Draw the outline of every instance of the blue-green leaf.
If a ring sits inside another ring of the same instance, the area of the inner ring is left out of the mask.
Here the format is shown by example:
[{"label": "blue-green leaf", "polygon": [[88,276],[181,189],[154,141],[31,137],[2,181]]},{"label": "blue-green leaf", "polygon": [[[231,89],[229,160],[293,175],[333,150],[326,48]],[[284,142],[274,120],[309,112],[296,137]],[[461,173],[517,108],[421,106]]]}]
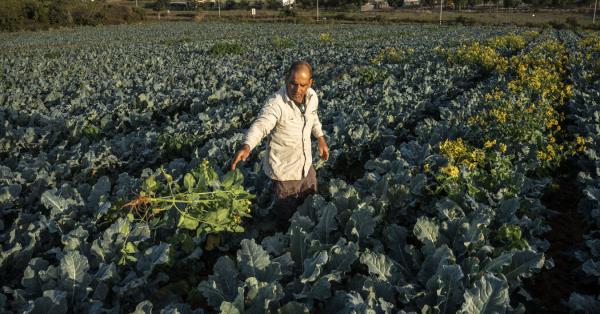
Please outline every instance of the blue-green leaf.
[{"label": "blue-green leaf", "polygon": [[375,253],[367,251],[362,253],[360,257],[360,262],[368,267],[369,273],[374,275],[381,280],[387,280],[391,278],[394,265],[391,259],[385,255],[380,253]]},{"label": "blue-green leaf", "polygon": [[491,274],[485,274],[480,280],[475,283],[475,286],[464,293],[464,302],[460,311],[461,313],[470,314],[490,314],[505,313],[509,305],[509,299],[508,284],[504,278],[498,278]]},{"label": "blue-green leaf", "polygon": [[304,271],[300,279],[302,283],[305,283],[314,281],[318,278],[321,273],[322,266],[328,261],[328,256],[327,251],[321,251],[317,253],[311,258],[309,258],[304,261]]}]

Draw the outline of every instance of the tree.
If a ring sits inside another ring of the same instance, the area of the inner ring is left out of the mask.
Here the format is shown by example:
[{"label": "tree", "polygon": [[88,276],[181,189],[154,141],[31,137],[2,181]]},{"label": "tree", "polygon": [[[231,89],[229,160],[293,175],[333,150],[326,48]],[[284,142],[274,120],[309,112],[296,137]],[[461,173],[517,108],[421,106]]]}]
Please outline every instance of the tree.
[{"label": "tree", "polygon": [[468,0],[454,0],[456,6],[458,10],[460,10],[464,8],[468,5]]},{"label": "tree", "polygon": [[433,7],[435,2],[433,1],[435,0],[421,0],[421,2],[420,2],[422,6],[426,6]]},{"label": "tree", "polygon": [[395,8],[398,8],[403,6],[404,4],[404,0],[388,0],[389,4],[390,5]]},{"label": "tree", "polygon": [[503,6],[506,8],[513,8],[518,6],[521,2],[520,0],[503,0]]},{"label": "tree", "polygon": [[480,0],[467,0],[467,3],[469,7],[473,7],[483,2]]},{"label": "tree", "polygon": [[162,11],[168,9],[170,4],[171,0],[156,0],[154,4],[154,10],[158,11]]},{"label": "tree", "polygon": [[297,4],[302,7],[305,8],[311,8],[315,7],[316,1],[310,0],[297,0]]}]

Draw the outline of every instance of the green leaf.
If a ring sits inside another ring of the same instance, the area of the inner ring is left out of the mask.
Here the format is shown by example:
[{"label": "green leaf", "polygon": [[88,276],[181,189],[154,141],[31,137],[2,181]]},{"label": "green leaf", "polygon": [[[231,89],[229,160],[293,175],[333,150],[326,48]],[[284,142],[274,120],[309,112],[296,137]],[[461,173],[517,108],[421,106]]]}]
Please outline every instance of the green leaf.
[{"label": "green leaf", "polygon": [[43,206],[49,209],[55,214],[64,212],[70,205],[76,205],[76,202],[73,200],[65,199],[57,195],[58,191],[56,189],[52,189],[44,192],[41,196],[41,202]]},{"label": "green leaf", "polygon": [[234,304],[226,301],[225,301],[221,303],[220,308],[220,313],[223,314],[238,314],[242,313]]},{"label": "green leaf", "polygon": [[499,256],[491,260],[483,266],[482,271],[493,273],[503,272],[502,271],[503,268],[511,263],[514,253],[505,251]]},{"label": "green leaf", "polygon": [[85,256],[76,251],[70,251],[62,258],[60,263],[61,277],[65,280],[70,282],[74,285],[83,283],[84,279],[89,268],[88,260]]},{"label": "green leaf", "polygon": [[580,293],[573,292],[570,296],[568,302],[569,307],[571,311],[576,311],[577,313],[581,312],[582,313],[600,313],[600,298],[588,295],[578,294]]},{"label": "green leaf", "polygon": [[45,313],[60,314],[67,313],[68,311],[67,293],[59,290],[47,290],[43,292],[43,296],[35,299],[34,304],[34,308],[32,313]]},{"label": "green leaf", "polygon": [[461,303],[464,290],[462,279],[464,275],[459,265],[444,265],[439,268],[436,274],[429,279],[426,286],[429,293],[437,298],[437,306],[442,314],[447,313],[455,313]]},{"label": "green leaf", "polygon": [[196,179],[194,177],[191,173],[187,173],[184,177],[184,188],[188,190],[188,192],[192,192],[194,188],[196,183]]},{"label": "green leaf", "polygon": [[159,244],[149,248],[145,251],[143,255],[138,261],[136,266],[137,270],[143,272],[144,276],[149,276],[157,265],[164,264],[169,262],[169,254],[170,244],[164,243]]},{"label": "green leaf", "polygon": [[340,238],[336,244],[329,249],[330,260],[328,264],[328,268],[332,271],[345,272],[349,272],[353,263],[359,258],[359,248],[357,244],[352,242],[347,243],[344,238]]},{"label": "green leaf", "polygon": [[503,270],[503,273],[509,281],[516,280],[518,281],[521,277],[529,277],[534,273],[532,271],[541,269],[544,264],[544,254],[535,252],[535,251],[528,250],[526,251],[516,251],[513,256],[511,264]]},{"label": "green leaf", "polygon": [[60,262],[60,273],[62,290],[67,291],[72,299],[79,300],[85,298],[87,293],[86,288],[90,281],[91,280],[87,273],[89,269],[89,264],[87,258],[76,251],[70,251],[65,255],[64,255]]},{"label": "green leaf", "polygon": [[291,301],[286,304],[282,307],[278,309],[278,314],[309,314],[310,312],[308,308],[303,304],[295,301]]},{"label": "green leaf", "polygon": [[488,313],[490,314],[505,313],[509,304],[509,297],[508,284],[504,278],[498,278],[491,274],[485,274],[480,280],[475,283],[475,286],[464,293],[464,302],[460,312],[467,314],[475,314],[473,313],[484,314]]},{"label": "green leaf", "polygon": [[124,248],[123,252],[129,254],[133,254],[137,252],[137,248],[133,243],[129,242],[127,242]]},{"label": "green leaf", "polygon": [[303,262],[308,256],[308,234],[301,227],[295,226],[290,227],[290,252],[295,265],[299,268],[303,266]]},{"label": "green leaf", "polygon": [[260,245],[263,247],[271,254],[278,256],[283,254],[288,249],[289,243],[289,236],[284,235],[280,232],[273,234],[275,235],[264,237]]},{"label": "green leaf", "polygon": [[131,314],[150,314],[152,313],[153,305],[151,301],[146,300],[137,304],[135,311]]},{"label": "green leaf", "polygon": [[399,263],[399,267],[403,270],[404,274],[412,276],[415,266],[412,262],[412,258],[404,249],[407,244],[408,231],[405,227],[394,224],[386,226],[383,233],[384,237],[384,242],[389,249],[390,253],[388,254],[395,260]]},{"label": "green leaf", "polygon": [[[201,282],[198,289],[208,300],[213,307],[217,307],[221,302],[226,301],[232,302],[239,293],[238,288],[238,271],[234,261],[227,256],[220,256],[213,268],[214,275],[210,275],[208,281]],[[243,287],[242,289],[242,296],[243,294]]]},{"label": "green leaf", "polygon": [[356,240],[364,239],[368,237],[374,232],[375,224],[374,220],[367,208],[362,208],[358,210],[353,212],[346,226],[346,234],[350,237]]},{"label": "green leaf", "polygon": [[241,241],[240,248],[237,253],[238,266],[241,272],[241,274],[247,278],[253,277],[259,279],[257,280],[268,282],[279,279],[281,272],[280,265],[271,263],[268,253],[259,245],[255,243],[254,239],[245,239]]},{"label": "green leaf", "polygon": [[445,265],[454,264],[455,258],[450,248],[445,244],[439,247],[429,255],[427,256],[425,260],[422,264],[420,269],[417,275],[420,282],[424,284],[428,281],[431,276],[435,275],[438,269]]},{"label": "green leaf", "polygon": [[269,305],[272,303],[277,304],[280,299],[284,297],[283,289],[278,282],[272,282],[268,283],[264,282],[259,282],[254,278],[248,278],[245,283],[248,288],[247,300],[250,300],[250,305],[245,313],[250,314],[256,314],[269,313]]},{"label": "green leaf", "polygon": [[179,221],[177,226],[178,228],[182,228],[190,230],[196,230],[199,224],[199,221],[190,217],[182,215],[180,215]]},{"label": "green leaf", "polygon": [[315,281],[318,277],[324,264],[326,264],[328,260],[328,256],[327,251],[321,251],[316,253],[313,257],[305,260],[304,263],[304,271],[300,278],[301,282],[304,283]]},{"label": "green leaf", "polygon": [[360,257],[360,262],[368,267],[369,273],[377,276],[381,280],[388,280],[392,275],[392,270],[394,265],[391,259],[384,254],[378,253],[373,253],[369,251],[365,251]]},{"label": "green leaf", "polygon": [[[313,299],[321,301],[327,301],[331,296],[331,286],[330,281],[331,279],[326,276],[320,278],[311,286],[309,291],[305,295],[306,299],[307,298]],[[298,295],[299,298],[302,295]]]},{"label": "green leaf", "polygon": [[336,218],[337,212],[337,208],[332,203],[328,203],[325,207],[321,208],[320,213],[321,213],[317,221],[317,224],[314,229],[313,232],[322,243],[329,243],[330,239],[329,234],[333,231],[337,230],[337,222]]},{"label": "green leaf", "polygon": [[154,176],[150,176],[144,180],[143,186],[142,188],[147,191],[154,191],[157,189],[158,185]]},{"label": "green leaf", "polygon": [[239,186],[243,185],[244,178],[242,172],[238,169],[234,170],[236,171],[230,171],[226,174],[223,177],[221,181],[221,186],[226,189],[229,189],[234,186]]},{"label": "green leaf", "polygon": [[413,230],[414,234],[422,243],[435,245],[438,239],[439,233],[439,228],[438,224],[434,221],[422,216],[418,218]]}]

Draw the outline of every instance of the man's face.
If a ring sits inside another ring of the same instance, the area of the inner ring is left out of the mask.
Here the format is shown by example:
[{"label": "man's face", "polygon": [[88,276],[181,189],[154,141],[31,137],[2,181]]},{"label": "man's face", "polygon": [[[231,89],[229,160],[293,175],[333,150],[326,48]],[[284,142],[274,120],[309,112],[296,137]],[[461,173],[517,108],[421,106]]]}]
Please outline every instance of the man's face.
[{"label": "man's face", "polygon": [[301,67],[291,73],[286,80],[286,84],[287,92],[288,97],[298,104],[303,102],[307,91],[312,85],[312,79],[309,72],[307,68]]}]

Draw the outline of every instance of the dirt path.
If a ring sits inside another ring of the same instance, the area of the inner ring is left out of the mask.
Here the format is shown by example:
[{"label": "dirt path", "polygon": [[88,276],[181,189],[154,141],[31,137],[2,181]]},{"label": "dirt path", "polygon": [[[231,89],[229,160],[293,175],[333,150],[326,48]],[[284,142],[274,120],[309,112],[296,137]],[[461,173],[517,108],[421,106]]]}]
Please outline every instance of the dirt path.
[{"label": "dirt path", "polygon": [[525,282],[526,289],[536,301],[528,307],[527,312],[538,313],[568,313],[568,308],[564,306],[562,301],[567,301],[573,291],[593,293],[595,287],[587,286],[579,280],[578,269],[582,264],[575,257],[575,251],[583,248],[583,235],[587,233],[586,224],[582,216],[577,212],[577,207],[581,194],[576,182],[577,166],[574,161],[568,161],[558,168],[552,184],[558,188],[548,190],[542,198],[542,203],[550,210],[558,213],[547,220],[552,229],[544,236],[550,243],[550,248],[545,254],[547,259],[554,259],[555,267],[536,275],[531,279]]}]

